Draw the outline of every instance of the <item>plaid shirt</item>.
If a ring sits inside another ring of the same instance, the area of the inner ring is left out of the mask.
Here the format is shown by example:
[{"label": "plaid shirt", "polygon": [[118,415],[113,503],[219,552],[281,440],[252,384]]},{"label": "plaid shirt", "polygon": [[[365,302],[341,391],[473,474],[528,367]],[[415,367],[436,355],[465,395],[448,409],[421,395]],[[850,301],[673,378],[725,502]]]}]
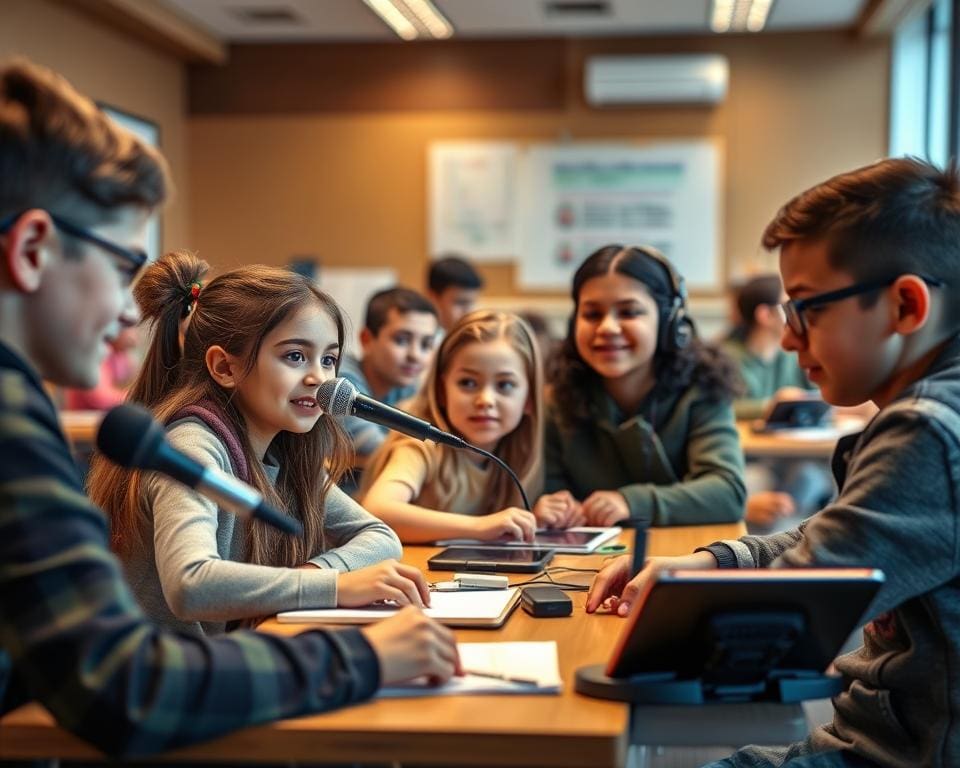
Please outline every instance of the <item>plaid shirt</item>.
[{"label": "plaid shirt", "polygon": [[371,696],[379,682],[379,665],[372,649],[357,629],[335,632],[310,631],[292,639],[241,631],[218,639],[178,635],[158,629],[145,618],[122,577],[118,562],[109,551],[105,515],[86,498],[54,408],[35,373],[11,350],[0,343],[0,714],[34,698],[46,706],[65,728],[110,754],[147,754],[206,739],[248,725],[342,706]]}]

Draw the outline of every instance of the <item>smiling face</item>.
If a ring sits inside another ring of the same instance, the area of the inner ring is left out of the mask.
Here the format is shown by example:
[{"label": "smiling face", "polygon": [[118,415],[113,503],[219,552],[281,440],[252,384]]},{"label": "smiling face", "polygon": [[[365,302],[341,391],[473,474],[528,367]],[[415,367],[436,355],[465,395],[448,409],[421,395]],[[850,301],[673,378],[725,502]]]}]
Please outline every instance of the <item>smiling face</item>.
[{"label": "smiling face", "polygon": [[493,451],[502,438],[514,431],[529,408],[530,392],[524,361],[506,339],[500,338],[493,341],[468,343],[455,352],[442,376],[443,407],[450,425],[464,439],[487,451]]},{"label": "smiling face", "polygon": [[[876,302],[870,307],[862,307],[860,297],[852,297],[820,306],[803,309],[803,314],[807,329],[805,338],[798,337],[787,325],[783,330],[782,345],[786,351],[797,352],[798,362],[812,383],[818,386],[824,400],[837,406],[852,406],[871,400],[893,373],[896,367],[898,338],[892,331],[886,291],[882,291]],[[780,267],[785,289],[792,300],[801,299],[850,286],[856,282],[852,276],[831,266],[828,259],[828,248],[826,242],[797,240],[786,243],[781,249]]]},{"label": "smiling face", "polygon": [[575,325],[575,346],[582,360],[605,380],[635,380],[639,384],[652,375],[652,364],[656,352],[659,324],[658,305],[641,281],[616,272],[609,272],[585,281],[579,293]]},{"label": "smiling face", "polygon": [[433,355],[437,333],[437,319],[432,313],[413,311],[402,312],[395,308],[391,308],[384,323],[375,336],[366,329],[361,337],[363,352],[363,369],[376,397],[383,398],[391,388],[408,387],[418,382]]},{"label": "smiling face", "polygon": [[[134,275],[130,265],[97,245],[77,240],[65,246],[61,235],[61,243],[50,242],[51,263],[29,305],[26,318],[27,352],[43,377],[60,385],[86,388],[95,386],[99,378],[100,365],[123,328],[137,323],[138,315],[131,291]],[[91,232],[105,239],[133,250],[145,249],[148,213],[142,208],[124,207],[110,222],[90,227]],[[76,252],[64,255],[64,246]]]},{"label": "smiling face", "polygon": [[236,403],[246,422],[250,439],[258,455],[262,456],[275,436],[282,431],[305,433],[311,430],[322,413],[316,399],[317,389],[322,383],[335,377],[335,369],[340,352],[337,326],[326,310],[317,303],[310,303],[288,316],[264,337],[253,370],[236,386]]}]

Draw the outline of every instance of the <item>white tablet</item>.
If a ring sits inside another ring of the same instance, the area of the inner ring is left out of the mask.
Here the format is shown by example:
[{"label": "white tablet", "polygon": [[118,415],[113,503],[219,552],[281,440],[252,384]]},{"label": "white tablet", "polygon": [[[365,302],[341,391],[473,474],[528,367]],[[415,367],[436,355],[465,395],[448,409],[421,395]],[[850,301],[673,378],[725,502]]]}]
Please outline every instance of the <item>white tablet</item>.
[{"label": "white tablet", "polygon": [[577,527],[566,529],[538,529],[532,542],[519,541],[514,539],[506,539],[482,542],[460,539],[437,542],[440,546],[461,545],[467,544],[489,548],[535,547],[551,549],[559,553],[584,554],[592,553],[603,544],[617,537],[623,530],[619,527]]}]

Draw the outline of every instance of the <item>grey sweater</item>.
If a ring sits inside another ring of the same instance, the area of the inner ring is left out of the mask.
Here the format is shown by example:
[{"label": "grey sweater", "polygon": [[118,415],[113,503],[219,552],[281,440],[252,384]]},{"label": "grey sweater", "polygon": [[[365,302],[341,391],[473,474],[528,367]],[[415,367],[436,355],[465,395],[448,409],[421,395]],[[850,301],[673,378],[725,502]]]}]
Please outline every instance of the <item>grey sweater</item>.
[{"label": "grey sweater", "polygon": [[862,648],[835,661],[845,680],[847,690],[834,699],[834,722],[815,731],[809,741],[816,751],[848,749],[884,767],[960,766],[960,338],[948,344],[921,380],[907,388],[894,403],[881,410],[863,433],[840,441],[833,463],[840,493],[836,501],[804,522],[798,529],[773,536],[751,536],[708,546],[722,567],[868,566],[884,569],[886,581],[868,612]]},{"label": "grey sweater", "polygon": [[[293,609],[332,607],[336,605],[338,573],[359,569],[402,554],[401,544],[393,531],[334,486],[327,496],[324,514],[324,527],[328,549],[309,560],[320,568],[301,569],[255,565],[245,562],[244,526],[237,517],[185,487],[154,473],[144,483],[147,504],[153,515],[142,521],[141,538],[145,545],[123,562],[127,578],[146,613],[161,625],[194,633],[223,633],[228,621],[260,616]],[[233,474],[227,448],[205,424],[193,417],[174,422],[167,431],[171,445],[203,464]],[[280,467],[265,463],[264,470],[274,483]]]}]

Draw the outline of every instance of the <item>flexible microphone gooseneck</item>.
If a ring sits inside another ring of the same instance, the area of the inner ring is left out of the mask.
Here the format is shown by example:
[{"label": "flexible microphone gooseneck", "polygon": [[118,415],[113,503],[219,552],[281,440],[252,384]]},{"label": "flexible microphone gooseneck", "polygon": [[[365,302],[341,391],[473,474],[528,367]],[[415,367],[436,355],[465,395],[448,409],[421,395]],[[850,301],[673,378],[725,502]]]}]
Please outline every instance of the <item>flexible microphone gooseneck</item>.
[{"label": "flexible microphone gooseneck", "polygon": [[527,495],[519,479],[513,470],[497,456],[468,442],[457,436],[439,429],[427,421],[387,405],[360,393],[350,381],[343,377],[325,381],[318,389],[317,400],[320,407],[324,412],[334,417],[355,416],[421,440],[428,440],[459,449],[472,451],[490,460],[507,472],[520,492],[525,509],[531,509]]},{"label": "flexible microphone gooseneck", "polygon": [[126,468],[153,470],[167,475],[213,500],[220,506],[242,517],[253,517],[289,534],[303,536],[303,528],[299,521],[278,511],[266,503],[260,493],[242,481],[214,467],[204,466],[171,446],[166,439],[164,430],[153,418],[149,411],[137,405],[125,404],[111,409],[104,418],[96,436],[96,447],[111,461]]}]

